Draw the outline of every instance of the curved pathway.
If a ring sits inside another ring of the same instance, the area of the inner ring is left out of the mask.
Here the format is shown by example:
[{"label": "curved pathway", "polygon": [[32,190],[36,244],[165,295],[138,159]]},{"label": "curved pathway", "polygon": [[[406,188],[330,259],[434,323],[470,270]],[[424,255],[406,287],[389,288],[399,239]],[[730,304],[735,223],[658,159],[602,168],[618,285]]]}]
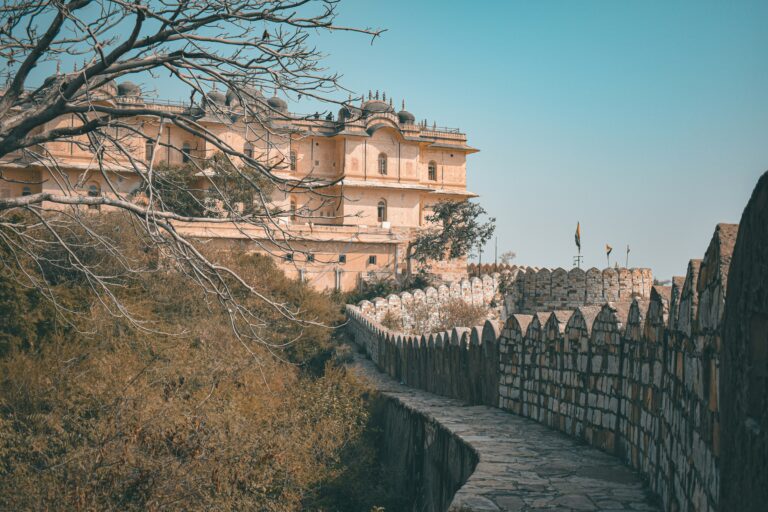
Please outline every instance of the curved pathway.
[{"label": "curved pathway", "polygon": [[383,394],[395,399],[405,406],[440,424],[468,445],[477,454],[479,461],[474,471],[455,495],[449,510],[478,512],[493,511],[659,511],[636,473],[622,465],[618,459],[576,441],[533,421],[488,406],[469,406],[457,400],[437,396],[430,393],[401,385],[377,370],[372,362],[358,357],[353,364],[355,371]]}]

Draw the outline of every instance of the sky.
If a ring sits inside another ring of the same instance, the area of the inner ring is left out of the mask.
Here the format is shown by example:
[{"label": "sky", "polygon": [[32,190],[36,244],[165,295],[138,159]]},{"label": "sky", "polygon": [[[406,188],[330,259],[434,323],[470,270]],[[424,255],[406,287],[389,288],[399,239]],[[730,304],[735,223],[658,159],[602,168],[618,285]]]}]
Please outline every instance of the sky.
[{"label": "sky", "polygon": [[[650,267],[661,280],[684,274],[689,258],[702,258],[718,222],[737,222],[758,178],[768,167],[768,1],[650,0],[475,1],[433,0],[342,0],[338,24],[387,29],[372,45],[368,37],[350,33],[313,36],[329,70],[343,74],[342,84],[360,94],[372,90],[386,91],[398,107],[402,98],[416,119],[462,129],[479,152],[467,158],[468,187],[496,222],[498,252],[515,251],[517,264],[567,269],[573,266],[575,226],[581,224],[583,267],[606,266],[605,244],[614,247],[612,263],[625,264],[626,247],[630,245],[629,266]],[[163,77],[150,83],[163,98],[185,100],[189,94]],[[310,113],[324,108],[304,102],[288,106],[293,111]],[[487,245],[483,261],[493,261],[496,239]],[[51,63],[38,71],[42,75],[52,71]]]},{"label": "sky", "polygon": [[[373,45],[361,36],[346,34],[320,38],[330,68],[343,74],[342,84],[356,91],[384,90],[420,119],[462,129],[479,153],[468,156],[468,188],[480,195],[480,203],[496,220],[499,252],[516,251],[518,264],[567,269],[573,266],[575,226],[581,224],[583,267],[606,266],[605,243],[614,247],[612,262],[625,263],[626,246],[630,245],[629,266],[650,267],[661,280],[684,274],[689,258],[702,258],[718,222],[738,222],[755,182],[768,166],[768,2],[650,1],[403,1],[347,0],[340,6],[340,23],[388,29]],[[483,261],[494,260],[493,240],[484,253]]]}]

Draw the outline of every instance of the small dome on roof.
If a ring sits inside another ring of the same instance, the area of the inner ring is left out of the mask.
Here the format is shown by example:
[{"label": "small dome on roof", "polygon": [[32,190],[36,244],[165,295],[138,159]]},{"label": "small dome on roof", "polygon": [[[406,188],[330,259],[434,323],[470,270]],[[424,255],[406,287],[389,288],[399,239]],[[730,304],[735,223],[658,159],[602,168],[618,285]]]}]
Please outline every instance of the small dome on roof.
[{"label": "small dome on roof", "polygon": [[140,97],[141,93],[141,88],[136,84],[130,81],[124,81],[117,86],[117,92],[118,96]]},{"label": "small dome on roof", "polygon": [[394,108],[385,101],[380,100],[376,99],[370,99],[363,104],[362,109],[365,116],[370,115],[378,113],[394,113]]},{"label": "small dome on roof", "polygon": [[226,105],[226,96],[221,92],[214,90],[206,95],[206,101],[219,105]]},{"label": "small dome on roof", "polygon": [[361,116],[361,112],[359,108],[349,105],[343,105],[339,111],[338,116],[339,121],[344,121],[348,119],[358,118]]},{"label": "small dome on roof", "polygon": [[[262,100],[264,97],[262,93],[258,90],[254,88],[250,87],[245,87],[240,90],[240,96],[245,100],[250,103],[255,100]],[[240,104],[240,99],[235,91],[230,88],[226,95],[226,105],[233,105]]]},{"label": "small dome on roof", "polygon": [[403,99],[401,110],[397,115],[401,124],[415,124],[415,116],[411,113],[405,109],[405,103]]},{"label": "small dome on roof", "polygon": [[287,111],[288,107],[286,101],[276,96],[273,96],[267,100],[267,104],[273,109],[278,111],[283,112]]},{"label": "small dome on roof", "polygon": [[397,115],[401,124],[414,124],[415,122],[415,116],[411,113],[405,110],[401,110]]}]

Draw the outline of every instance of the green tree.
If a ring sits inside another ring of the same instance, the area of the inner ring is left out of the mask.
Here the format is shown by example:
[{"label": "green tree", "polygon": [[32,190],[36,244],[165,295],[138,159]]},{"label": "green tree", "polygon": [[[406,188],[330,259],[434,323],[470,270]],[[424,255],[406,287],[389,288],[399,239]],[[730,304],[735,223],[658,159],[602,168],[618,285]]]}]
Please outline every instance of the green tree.
[{"label": "green tree", "polygon": [[429,261],[439,261],[467,256],[473,247],[482,247],[492,236],[495,230],[495,218],[489,218],[484,223],[481,219],[487,212],[478,204],[466,201],[439,201],[432,206],[432,213],[426,217],[429,227],[418,234],[414,239],[410,241],[406,252],[407,268],[407,278],[410,279],[413,273],[413,261],[418,262],[423,268],[429,265]]}]

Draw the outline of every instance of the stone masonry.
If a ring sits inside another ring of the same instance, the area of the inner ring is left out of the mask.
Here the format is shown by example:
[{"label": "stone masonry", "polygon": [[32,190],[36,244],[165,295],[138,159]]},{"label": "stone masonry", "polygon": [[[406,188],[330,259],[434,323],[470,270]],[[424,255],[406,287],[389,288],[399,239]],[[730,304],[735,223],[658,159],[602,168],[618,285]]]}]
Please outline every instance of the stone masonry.
[{"label": "stone masonry", "polygon": [[619,460],[527,419],[487,406],[468,406],[462,401],[441,397],[400,384],[378,371],[371,362],[358,358],[353,365],[354,370],[371,384],[386,400],[383,425],[385,435],[383,449],[385,462],[398,480],[397,487],[411,501],[409,510],[416,512],[449,512],[554,511],[659,511],[636,473],[622,466]]},{"label": "stone masonry", "polygon": [[497,407],[536,421],[615,456],[640,473],[667,511],[764,511],[768,495],[768,284],[768,173],[760,181],[740,225],[718,224],[703,260],[690,260],[685,277],[675,277],[671,286],[652,286],[647,296],[633,296],[632,301],[581,306],[571,310],[511,314],[501,327],[489,321],[484,326],[411,336],[388,331],[358,306],[346,306],[350,332],[379,368],[406,385],[475,404]]}]

